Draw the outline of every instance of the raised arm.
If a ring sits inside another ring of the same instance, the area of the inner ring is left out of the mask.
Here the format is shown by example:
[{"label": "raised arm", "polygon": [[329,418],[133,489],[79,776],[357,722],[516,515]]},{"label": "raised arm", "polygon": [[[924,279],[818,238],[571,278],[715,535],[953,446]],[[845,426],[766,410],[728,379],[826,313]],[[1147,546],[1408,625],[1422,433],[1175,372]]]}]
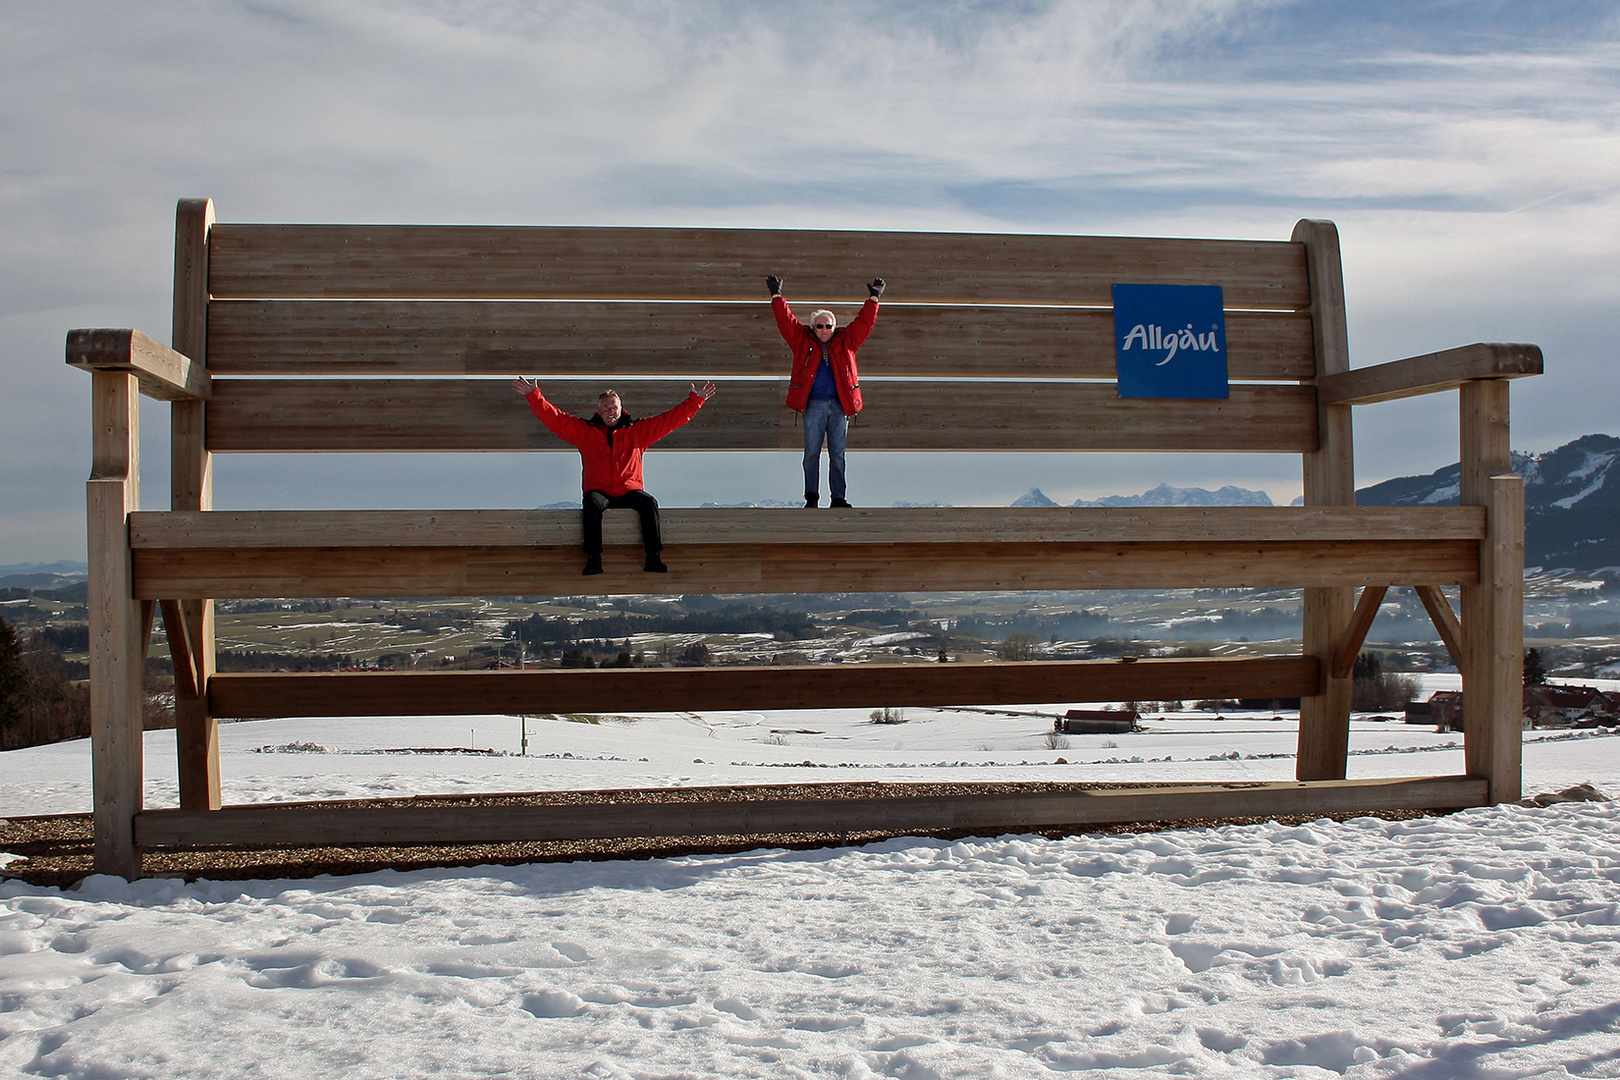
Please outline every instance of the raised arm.
[{"label": "raised arm", "polygon": [[867,285],[869,296],[861,310],[845,329],[845,335],[852,348],[858,349],[872,332],[880,305],[878,300],[887,285],[883,279],[877,278]]},{"label": "raised arm", "polygon": [[564,440],[576,444],[589,433],[589,423],[560,410],[545,398],[537,383],[521,376],[514,379],[512,385],[514,391],[524,396],[531,410],[544,425]]},{"label": "raised arm", "polygon": [[700,388],[694,385],[686,399],[673,408],[655,416],[641,419],[630,426],[628,432],[638,446],[647,447],[689,422],[716,391],[713,382],[707,382]]},{"label": "raised arm", "polygon": [[771,297],[773,313],[780,334],[790,347],[797,349],[805,337],[811,336],[811,331],[794,316],[782,293],[783,279],[775,275],[768,275],[766,281]]}]

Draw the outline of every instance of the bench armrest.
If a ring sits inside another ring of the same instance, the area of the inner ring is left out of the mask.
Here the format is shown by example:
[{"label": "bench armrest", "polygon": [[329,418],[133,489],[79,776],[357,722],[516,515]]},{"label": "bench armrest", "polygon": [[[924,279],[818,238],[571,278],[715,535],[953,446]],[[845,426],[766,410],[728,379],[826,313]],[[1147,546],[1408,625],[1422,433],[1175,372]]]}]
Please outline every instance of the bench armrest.
[{"label": "bench armrest", "polygon": [[69,365],[87,371],[127,372],[136,375],[141,393],[153,398],[166,401],[207,400],[211,395],[211,379],[205,367],[137,330],[129,329],[76,329],[67,333],[66,360]]},{"label": "bench armrest", "polygon": [[1324,405],[1352,405],[1373,403],[1457,388],[1464,382],[1479,379],[1507,379],[1541,374],[1543,370],[1542,352],[1537,345],[1513,343],[1478,343],[1320,377],[1317,382],[1318,401]]}]

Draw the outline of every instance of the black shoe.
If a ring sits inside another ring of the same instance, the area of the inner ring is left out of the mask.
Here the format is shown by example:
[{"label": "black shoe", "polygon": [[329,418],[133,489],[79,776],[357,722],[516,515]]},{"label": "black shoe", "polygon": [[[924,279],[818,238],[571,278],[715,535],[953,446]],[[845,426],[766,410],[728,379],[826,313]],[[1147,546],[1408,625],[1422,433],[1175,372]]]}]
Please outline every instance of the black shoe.
[{"label": "black shoe", "polygon": [[830,508],[852,508],[851,504],[845,499],[840,497],[836,497],[831,500]]},{"label": "black shoe", "polygon": [[815,494],[807,494],[805,501],[805,508],[816,508],[819,503],[819,495]]},{"label": "black shoe", "polygon": [[600,555],[589,555],[582,573],[586,576],[602,574],[604,571]]},{"label": "black shoe", "polygon": [[658,554],[647,554],[644,565],[644,571],[654,573],[668,573],[668,567],[663,563]]}]

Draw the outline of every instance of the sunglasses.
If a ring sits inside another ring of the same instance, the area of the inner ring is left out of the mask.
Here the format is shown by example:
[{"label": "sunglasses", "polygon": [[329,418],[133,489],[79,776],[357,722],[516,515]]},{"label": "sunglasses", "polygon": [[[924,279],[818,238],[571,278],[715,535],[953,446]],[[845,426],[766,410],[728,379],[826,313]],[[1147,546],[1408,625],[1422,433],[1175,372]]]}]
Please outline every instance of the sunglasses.
[{"label": "sunglasses", "polygon": [[823,329],[834,329],[834,324],[826,323],[813,323],[813,328],[818,330]]}]

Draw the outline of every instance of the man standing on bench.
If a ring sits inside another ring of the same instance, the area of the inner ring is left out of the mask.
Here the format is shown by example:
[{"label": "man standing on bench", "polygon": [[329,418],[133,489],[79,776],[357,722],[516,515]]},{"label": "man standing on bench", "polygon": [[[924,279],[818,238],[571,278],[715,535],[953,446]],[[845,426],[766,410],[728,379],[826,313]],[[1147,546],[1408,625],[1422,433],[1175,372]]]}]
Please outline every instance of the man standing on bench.
[{"label": "man standing on bench", "polygon": [[824,440],[828,451],[831,507],[850,507],[846,497],[845,448],[849,420],[863,408],[855,355],[874,327],[885,282],[880,277],[867,285],[869,297],[850,326],[837,329],[835,315],[825,310],[814,311],[808,327],[796,319],[782,294],[782,279],[772,274],[766,280],[777,325],[794,356],[786,405],[803,416],[804,448],[805,507],[812,508],[819,504],[820,453]]},{"label": "man standing on bench", "polygon": [[513,381],[514,390],[525,397],[532,411],[551,431],[577,448],[582,456],[585,575],[602,574],[602,515],[609,508],[634,508],[639,514],[645,554],[644,571],[659,573],[668,571],[660,556],[662,545],[657,501],[643,489],[642,454],[652,444],[690,421],[716,390],[712,382],[694,386],[684,402],[657,416],[638,420],[625,413],[616,391],[606,390],[600,396],[595,414],[587,421],[561,411],[545,398],[536,383],[520,376]]}]

